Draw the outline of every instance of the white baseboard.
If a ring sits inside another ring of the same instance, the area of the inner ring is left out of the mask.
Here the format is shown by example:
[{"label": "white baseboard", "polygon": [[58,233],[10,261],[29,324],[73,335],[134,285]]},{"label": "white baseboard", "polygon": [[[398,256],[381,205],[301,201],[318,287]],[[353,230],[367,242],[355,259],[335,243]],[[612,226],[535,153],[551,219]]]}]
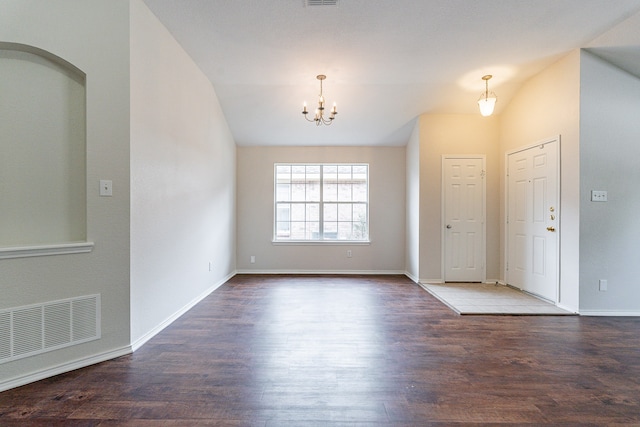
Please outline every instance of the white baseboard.
[{"label": "white baseboard", "polygon": [[601,316],[622,317],[636,317],[640,316],[640,311],[606,310],[580,310],[579,313],[582,316]]},{"label": "white baseboard", "polygon": [[237,270],[236,274],[259,275],[405,275],[405,272],[401,270]]},{"label": "white baseboard", "polygon": [[193,307],[234,276],[237,272],[233,272],[228,275],[216,283],[166,319],[148,332],[136,340],[131,344],[132,350],[135,352],[147,342]]},{"label": "white baseboard", "polygon": [[78,369],[119,357],[133,352],[131,346],[126,346],[121,348],[112,350],[102,353],[68,362],[51,367],[4,381],[0,383],[0,392],[41,380]]},{"label": "white baseboard", "polygon": [[425,284],[440,284],[444,283],[444,280],[442,279],[420,279],[419,282]]}]

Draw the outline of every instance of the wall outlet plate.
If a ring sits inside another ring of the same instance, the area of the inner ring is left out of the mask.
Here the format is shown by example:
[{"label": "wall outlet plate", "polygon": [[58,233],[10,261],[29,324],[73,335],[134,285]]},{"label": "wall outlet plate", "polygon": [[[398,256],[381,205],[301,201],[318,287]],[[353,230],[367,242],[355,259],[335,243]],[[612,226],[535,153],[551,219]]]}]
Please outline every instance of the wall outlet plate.
[{"label": "wall outlet plate", "polygon": [[607,191],[603,190],[592,190],[591,193],[591,201],[596,202],[606,202],[607,200]]}]

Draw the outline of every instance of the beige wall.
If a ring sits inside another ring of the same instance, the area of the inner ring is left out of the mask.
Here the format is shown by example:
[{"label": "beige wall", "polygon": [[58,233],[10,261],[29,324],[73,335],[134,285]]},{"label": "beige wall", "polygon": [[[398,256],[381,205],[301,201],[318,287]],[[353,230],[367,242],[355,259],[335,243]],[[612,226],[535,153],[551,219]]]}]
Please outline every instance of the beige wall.
[{"label": "beige wall", "polygon": [[[239,272],[316,272],[381,273],[385,272],[402,273],[405,267],[405,147],[237,147],[237,268]],[[370,244],[273,244],[274,186],[273,167],[276,162],[320,163],[337,162],[360,162],[369,164],[370,194]],[[352,250],[352,258],[347,258],[346,250]],[[250,256],[256,256],[255,264],[250,263]]]},{"label": "beige wall", "polygon": [[[547,138],[560,135],[561,139],[560,210],[560,237],[561,241],[560,262],[560,305],[576,311],[578,307],[578,281],[580,193],[579,185],[580,179],[579,149],[580,139],[580,51],[576,50],[525,83],[503,111],[500,118],[500,215],[500,224],[505,224],[505,164],[505,154],[517,148],[528,146]],[[504,244],[500,245],[500,274],[504,278]],[[504,227],[501,227],[500,242],[504,243]]]},{"label": "beige wall", "polygon": [[491,282],[500,279],[498,252],[499,254],[499,163],[498,116],[484,117],[477,115],[424,115],[420,117],[419,125],[420,133],[420,212],[419,241],[420,267],[419,276],[421,281],[439,282],[443,280],[441,249],[442,245],[441,194],[442,155],[476,154],[486,156],[486,279]]}]

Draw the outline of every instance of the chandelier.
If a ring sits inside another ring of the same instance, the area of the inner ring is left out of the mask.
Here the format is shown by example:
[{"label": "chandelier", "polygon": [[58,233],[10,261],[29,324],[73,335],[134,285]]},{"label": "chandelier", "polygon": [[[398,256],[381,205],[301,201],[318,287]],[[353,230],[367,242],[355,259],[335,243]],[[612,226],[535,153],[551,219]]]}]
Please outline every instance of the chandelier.
[{"label": "chandelier", "polygon": [[485,92],[483,92],[478,100],[478,103],[480,110],[482,116],[489,116],[493,113],[497,97],[494,92],[489,92],[488,87],[488,80],[492,78],[492,75],[486,75],[481,78],[485,81]]},{"label": "chandelier", "polygon": [[302,113],[307,121],[311,122],[315,122],[316,125],[319,126],[323,124],[328,126],[332,124],[334,119],[337,114],[337,109],[335,101],[332,108],[328,118],[324,117],[325,104],[325,100],[323,96],[322,83],[326,78],[326,76],[321,74],[316,77],[320,82],[320,92],[318,102],[318,106],[315,111],[315,115],[313,119],[309,119],[306,101],[303,105],[303,109]]}]

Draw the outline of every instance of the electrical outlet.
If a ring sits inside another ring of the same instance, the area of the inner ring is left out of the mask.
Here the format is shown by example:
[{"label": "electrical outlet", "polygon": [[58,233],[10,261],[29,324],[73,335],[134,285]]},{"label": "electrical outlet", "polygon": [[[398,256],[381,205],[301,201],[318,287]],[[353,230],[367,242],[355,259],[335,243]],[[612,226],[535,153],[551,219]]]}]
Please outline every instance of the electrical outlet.
[{"label": "electrical outlet", "polygon": [[252,264],[256,262],[256,257],[252,255],[250,258],[250,263],[252,263]]},{"label": "electrical outlet", "polygon": [[352,256],[352,250],[347,250],[346,253],[348,258],[351,258]]},{"label": "electrical outlet", "polygon": [[596,202],[607,202],[607,191],[601,190],[592,190],[591,193],[591,201]]},{"label": "electrical outlet", "polygon": [[209,271],[212,271],[212,263],[210,260],[209,265]]},{"label": "electrical outlet", "polygon": [[599,282],[599,291],[607,291],[608,285],[608,281],[605,279],[600,279]]}]

